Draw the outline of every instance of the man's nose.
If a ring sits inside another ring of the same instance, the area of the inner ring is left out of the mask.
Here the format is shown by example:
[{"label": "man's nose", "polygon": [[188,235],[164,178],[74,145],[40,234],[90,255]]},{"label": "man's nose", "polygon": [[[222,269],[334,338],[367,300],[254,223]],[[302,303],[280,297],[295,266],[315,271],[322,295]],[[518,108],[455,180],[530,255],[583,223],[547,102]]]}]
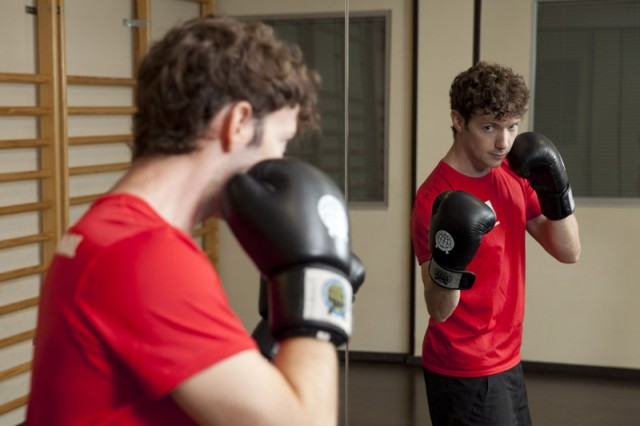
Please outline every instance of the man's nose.
[{"label": "man's nose", "polygon": [[497,148],[501,150],[506,150],[509,146],[510,137],[510,133],[508,129],[504,129],[503,131],[499,132],[499,134],[496,139],[495,146]]}]

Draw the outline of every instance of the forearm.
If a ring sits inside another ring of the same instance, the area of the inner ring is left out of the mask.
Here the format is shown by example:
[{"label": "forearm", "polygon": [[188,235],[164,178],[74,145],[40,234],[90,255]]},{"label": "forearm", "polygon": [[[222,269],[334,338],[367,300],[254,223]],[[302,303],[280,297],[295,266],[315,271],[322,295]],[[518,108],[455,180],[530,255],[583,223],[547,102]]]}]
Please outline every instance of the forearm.
[{"label": "forearm", "polygon": [[581,253],[581,247],[577,220],[574,213],[563,219],[554,221],[546,219],[543,215],[529,222],[527,229],[531,234],[543,247],[546,251],[559,261],[563,263],[576,263]]},{"label": "forearm", "polygon": [[[278,353],[273,363],[275,367],[279,369],[289,384],[296,398],[296,407],[288,407],[286,417],[291,419],[291,424],[322,425],[337,425],[338,409],[338,364],[336,350],[333,344],[320,341],[314,338],[292,338],[282,342]],[[298,418],[299,422],[293,421]]]},{"label": "forearm", "polygon": [[442,322],[446,321],[456,308],[459,302],[460,296],[460,290],[452,290],[441,287],[434,283],[428,272],[428,266],[429,262],[425,262],[421,268],[421,273],[424,290],[424,297],[428,312],[431,318],[437,321]]},{"label": "forearm", "polygon": [[307,337],[288,339],[282,342],[280,350],[273,363],[269,363],[258,351],[249,350],[239,353],[196,374],[179,385],[172,393],[173,399],[200,425],[224,425],[233,424],[269,426],[290,426],[305,425],[320,426],[337,424],[337,358],[334,344]]},{"label": "forearm", "polygon": [[578,260],[581,253],[581,247],[577,220],[575,214],[573,214],[560,221],[551,221],[550,226],[550,233],[553,244],[559,254],[560,260],[566,263],[574,263]]}]

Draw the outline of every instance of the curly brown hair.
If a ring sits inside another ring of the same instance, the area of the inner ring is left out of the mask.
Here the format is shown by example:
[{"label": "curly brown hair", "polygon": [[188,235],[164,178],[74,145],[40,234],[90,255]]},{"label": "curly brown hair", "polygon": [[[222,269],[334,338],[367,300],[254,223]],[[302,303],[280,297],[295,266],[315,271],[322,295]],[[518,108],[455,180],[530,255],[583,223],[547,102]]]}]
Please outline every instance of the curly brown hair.
[{"label": "curly brown hair", "polygon": [[[492,115],[496,120],[502,120],[508,118],[521,117],[526,113],[529,96],[529,91],[522,76],[514,72],[511,68],[496,64],[481,61],[467,70],[458,74],[452,84],[449,92],[451,109],[460,113],[466,124],[473,115],[480,114]],[[455,128],[452,128],[455,134]]]},{"label": "curly brown hair", "polygon": [[137,109],[133,119],[134,136],[133,159],[156,154],[180,154],[195,151],[197,139],[203,134],[212,118],[226,105],[243,99],[252,105],[254,117],[258,118],[285,107],[300,107],[298,119],[300,129],[318,129],[319,119],[316,107],[319,75],[305,65],[301,51],[298,46],[279,40],[271,27],[259,22],[241,22],[232,18],[209,16],[190,20],[168,32],[165,37],[153,45],[139,67],[135,95]]}]

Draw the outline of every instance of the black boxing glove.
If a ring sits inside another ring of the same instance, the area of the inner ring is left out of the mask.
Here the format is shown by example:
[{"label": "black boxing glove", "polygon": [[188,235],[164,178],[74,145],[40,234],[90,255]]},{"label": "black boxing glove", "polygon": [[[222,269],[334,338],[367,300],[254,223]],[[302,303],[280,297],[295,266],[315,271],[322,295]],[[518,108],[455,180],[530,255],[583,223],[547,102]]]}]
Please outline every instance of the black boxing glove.
[{"label": "black boxing glove", "polygon": [[268,320],[268,284],[267,279],[261,276],[260,283],[258,309],[261,318],[260,320],[252,332],[252,336],[258,345],[261,353],[267,359],[272,360],[278,352],[279,347],[279,343],[274,339],[269,330]]},{"label": "black boxing glove", "polygon": [[475,280],[475,274],[466,270],[466,266],[470,263],[477,251],[484,235],[494,227],[496,222],[495,211],[476,197],[463,191],[445,191],[436,198],[432,207],[429,232],[429,246],[432,256],[429,266],[429,274],[434,283],[446,289],[459,290],[466,290],[472,287]]},{"label": "black boxing glove", "polygon": [[[257,343],[262,355],[269,360],[273,360],[277,354],[279,347],[279,343],[274,339],[269,330],[268,321],[268,293],[267,280],[261,276],[258,308],[261,318],[252,333],[252,336]],[[352,253],[351,258],[349,274],[348,278],[353,290],[354,300],[356,293],[364,281],[366,274],[365,268],[358,256]]]},{"label": "black boxing glove", "polygon": [[528,179],[530,184],[537,194],[543,214],[550,220],[560,220],[572,214],[575,208],[572,192],[567,173],[562,159],[555,145],[542,134],[534,132],[525,132],[517,136],[514,141],[513,146],[507,157],[510,166],[518,176]]},{"label": "black boxing glove", "polygon": [[277,341],[294,336],[313,336],[339,345],[350,339],[352,323],[351,313],[353,289],[348,279],[351,259],[348,216],[343,195],[331,179],[318,169],[302,161],[293,159],[276,159],[259,162],[246,173],[233,176],[223,190],[221,204],[223,215],[238,240],[267,281],[269,331]]},{"label": "black boxing glove", "polygon": [[361,286],[364,282],[366,276],[366,272],[365,267],[359,257],[352,252],[350,261],[348,279],[352,286],[354,301],[355,299],[355,295]]}]

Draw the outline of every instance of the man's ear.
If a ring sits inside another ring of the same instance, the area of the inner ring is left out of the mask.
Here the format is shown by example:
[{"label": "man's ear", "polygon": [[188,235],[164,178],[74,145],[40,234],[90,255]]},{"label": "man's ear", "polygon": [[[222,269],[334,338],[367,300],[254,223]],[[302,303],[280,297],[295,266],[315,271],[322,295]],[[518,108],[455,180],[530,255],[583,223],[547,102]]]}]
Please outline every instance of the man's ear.
[{"label": "man's ear", "polygon": [[464,118],[462,116],[458,111],[453,110],[452,109],[451,114],[452,125],[456,131],[456,132],[460,132],[464,126],[465,122]]},{"label": "man's ear", "polygon": [[226,111],[221,132],[221,139],[222,147],[224,152],[230,152],[235,146],[246,145],[252,138],[253,127],[250,122],[253,116],[253,112],[251,104],[246,101],[240,101],[230,106]]}]

